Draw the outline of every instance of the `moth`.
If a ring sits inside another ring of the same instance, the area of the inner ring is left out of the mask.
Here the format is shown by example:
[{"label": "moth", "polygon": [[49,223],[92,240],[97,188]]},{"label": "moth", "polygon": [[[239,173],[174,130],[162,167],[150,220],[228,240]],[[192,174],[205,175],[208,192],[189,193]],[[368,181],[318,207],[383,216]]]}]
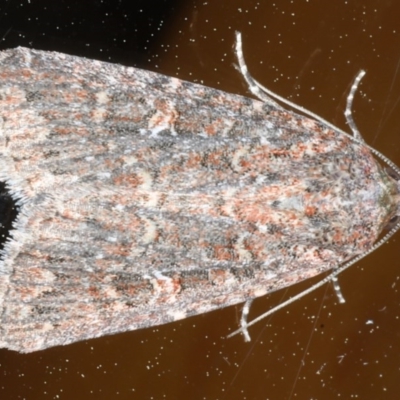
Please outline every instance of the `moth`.
[{"label": "moth", "polygon": [[[221,91],[152,72],[53,52],[17,48],[0,52],[0,178],[6,229],[0,264],[0,347],[23,352],[30,352],[114,333],[162,324],[253,299],[353,261],[375,248],[379,236],[387,224],[399,214],[399,182],[374,159],[375,152],[358,137],[351,136],[322,120],[308,117],[284,109],[263,92],[261,101]],[[239,63],[252,91],[260,94],[260,87],[247,73],[238,36]]]}]

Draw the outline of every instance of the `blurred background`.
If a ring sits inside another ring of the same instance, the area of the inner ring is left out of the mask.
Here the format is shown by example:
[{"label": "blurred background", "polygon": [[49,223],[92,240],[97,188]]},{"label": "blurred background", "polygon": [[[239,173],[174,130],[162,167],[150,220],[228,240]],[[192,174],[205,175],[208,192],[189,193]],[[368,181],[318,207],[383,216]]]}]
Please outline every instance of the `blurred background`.
[{"label": "blurred background", "polygon": [[[245,57],[252,75],[270,89],[318,114],[343,129],[347,130],[343,114],[348,88],[360,68],[368,71],[354,101],[354,117],[365,140],[399,165],[400,161],[400,75],[400,2],[385,0],[338,0],[330,2],[319,0],[209,0],[84,0],[0,0],[0,49],[20,46],[50,50],[148,69],[229,92],[250,96],[243,79],[234,67],[234,31],[242,31]],[[338,304],[332,288],[328,285],[251,328],[252,342],[245,344],[241,336],[226,340],[226,334],[237,327],[242,307],[231,307],[163,326],[106,337],[25,355],[0,349],[0,398],[5,400],[22,399],[183,399],[200,400],[337,399],[397,399],[400,388],[399,235],[339,277],[346,304]],[[299,284],[256,300],[251,309],[252,318],[309,286],[317,279]]]}]

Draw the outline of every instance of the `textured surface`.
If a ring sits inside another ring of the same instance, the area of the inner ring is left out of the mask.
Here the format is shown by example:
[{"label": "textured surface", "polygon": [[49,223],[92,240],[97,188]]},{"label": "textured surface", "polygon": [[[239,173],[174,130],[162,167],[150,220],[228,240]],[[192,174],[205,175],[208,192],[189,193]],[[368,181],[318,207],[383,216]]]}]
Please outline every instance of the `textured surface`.
[{"label": "textured surface", "polygon": [[345,136],[309,119],[268,106],[260,102],[145,71],[54,53],[20,49],[0,53],[1,177],[21,205],[12,241],[7,244],[0,269],[0,346],[21,351],[31,351],[112,333],[160,324],[240,302],[289,285],[324,271],[370,248],[383,228],[396,211],[396,185],[375,162],[368,149]]}]

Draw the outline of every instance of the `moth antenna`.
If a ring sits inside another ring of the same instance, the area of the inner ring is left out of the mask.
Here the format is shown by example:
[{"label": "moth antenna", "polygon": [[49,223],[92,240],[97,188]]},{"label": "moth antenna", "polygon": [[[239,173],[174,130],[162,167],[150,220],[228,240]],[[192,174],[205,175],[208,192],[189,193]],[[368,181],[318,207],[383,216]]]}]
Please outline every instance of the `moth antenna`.
[{"label": "moth antenna", "polygon": [[[377,150],[370,146],[363,140],[361,134],[359,139],[356,135],[347,133],[311,111],[284,98],[265,87],[251,76],[245,63],[242,48],[242,40],[240,32],[236,32],[236,54],[239,65],[239,70],[249,86],[249,89],[255,96],[269,104],[274,105],[282,109],[284,109],[271,98],[273,98],[294,109],[324,124],[333,130],[351,138],[352,140],[365,146],[376,156],[394,170],[400,177],[400,169],[389,159]],[[358,86],[357,77],[351,88],[351,91],[355,85],[354,93]],[[350,109],[352,105],[352,99],[350,102]],[[362,71],[359,72],[359,76],[362,72]],[[363,77],[363,74],[360,79]]]},{"label": "moth antenna", "polygon": [[[242,48],[241,32],[236,32],[236,54],[239,65],[239,70],[248,84],[250,91],[259,99],[267,103],[284,110],[284,108],[276,103],[273,99],[275,99],[284,104],[326,125],[330,128],[347,136],[358,142],[359,142],[354,136],[338,128],[334,125],[311,111],[290,101],[268,89],[252,77],[248,71],[247,66],[245,63]],[[364,144],[363,140],[361,143]]]},{"label": "moth antenna", "polygon": [[358,88],[360,82],[366,73],[364,70],[360,70],[355,79],[352,85],[349,93],[347,97],[346,108],[344,114],[347,122],[349,126],[353,133],[353,135],[358,141],[365,142],[357,127],[352,115],[352,107],[355,94]]},{"label": "moth antenna", "polygon": [[[393,163],[378,151],[366,144],[358,130],[352,116],[351,108],[355,92],[357,89],[360,81],[365,74],[365,71],[361,70],[358,74],[352,86],[347,99],[345,114],[346,119],[352,131],[352,135],[342,130],[323,118],[313,112],[286,99],[275,93],[261,84],[251,76],[245,63],[242,48],[241,32],[236,32],[236,54],[239,64],[239,70],[249,86],[249,90],[257,97],[261,100],[276,106],[271,97],[296,110],[326,125],[333,130],[349,137],[355,141],[368,147],[373,153],[398,172],[399,170],[395,164]],[[277,106],[281,109],[283,107]]]},{"label": "moth antenna", "polygon": [[332,276],[332,279],[331,279],[335,293],[338,299],[339,303],[343,304],[344,302],[345,304],[345,299],[343,295],[342,294],[339,282],[337,276]]},{"label": "moth antenna", "polygon": [[242,309],[242,313],[240,322],[241,330],[242,333],[246,342],[250,342],[251,340],[250,336],[247,329],[247,319],[250,309],[252,303],[254,299],[250,299],[245,302],[245,303]]},{"label": "moth antenna", "polygon": [[279,310],[296,301],[310,293],[314,291],[325,284],[331,281],[342,272],[361,260],[362,259],[370,254],[387,241],[391,237],[400,229],[400,222],[398,222],[384,237],[372,246],[369,250],[364,253],[357,256],[343,265],[341,266],[337,266],[332,273],[314,285],[282,303],[275,307],[269,310],[251,321],[244,326],[228,335],[227,334],[227,338],[231,338],[239,333],[243,333],[243,330],[248,328],[258,322]]},{"label": "moth antenna", "polygon": [[[345,117],[352,131],[353,135],[343,131],[314,113],[278,95],[266,88],[254,79],[250,74],[245,63],[242,48],[241,32],[236,32],[236,54],[239,64],[239,69],[249,86],[250,91],[261,100],[274,105],[274,101],[269,96],[309,116],[326,125],[335,131],[343,134],[366,147],[375,155],[390,167],[400,176],[400,169],[390,160],[378,151],[366,144],[358,130],[352,116],[351,110],[355,93],[362,78],[366,74],[362,69],[357,75],[352,85],[346,102]],[[328,282],[332,282],[335,292],[340,303],[344,303],[345,300],[341,292],[337,277],[342,272],[362,259],[374,251],[389,240],[400,228],[400,221],[394,227],[367,251],[354,258],[341,266],[339,265],[335,268],[332,273],[314,285],[293,297],[273,308],[251,321],[246,323],[248,313],[251,302],[247,301],[243,308],[241,322],[241,328],[226,336],[230,338],[240,333],[244,335],[246,342],[249,337],[248,328],[261,320],[314,291]]]},{"label": "moth antenna", "polygon": [[239,64],[237,68],[247,83],[248,85],[248,89],[259,99],[264,102],[280,109],[283,110],[283,107],[276,102],[270,97],[271,93],[267,90],[263,90],[259,83],[253,78],[249,72],[246,64],[244,58],[242,47],[242,38],[240,32],[235,32],[236,36],[236,41],[235,50],[237,59]]}]

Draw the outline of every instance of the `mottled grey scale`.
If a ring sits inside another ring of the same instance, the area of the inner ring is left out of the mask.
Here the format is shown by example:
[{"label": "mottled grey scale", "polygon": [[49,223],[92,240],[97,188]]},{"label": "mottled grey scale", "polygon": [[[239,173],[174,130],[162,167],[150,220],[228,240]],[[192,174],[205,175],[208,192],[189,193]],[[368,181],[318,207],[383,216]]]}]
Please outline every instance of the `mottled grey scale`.
[{"label": "mottled grey scale", "polygon": [[385,225],[397,214],[397,182],[379,166],[366,146],[321,123],[268,104],[150,72],[61,54],[19,48],[0,53],[0,177],[19,211],[1,257],[0,270],[0,347],[26,352],[114,333],[157,325],[245,301],[329,270],[371,248]]}]

